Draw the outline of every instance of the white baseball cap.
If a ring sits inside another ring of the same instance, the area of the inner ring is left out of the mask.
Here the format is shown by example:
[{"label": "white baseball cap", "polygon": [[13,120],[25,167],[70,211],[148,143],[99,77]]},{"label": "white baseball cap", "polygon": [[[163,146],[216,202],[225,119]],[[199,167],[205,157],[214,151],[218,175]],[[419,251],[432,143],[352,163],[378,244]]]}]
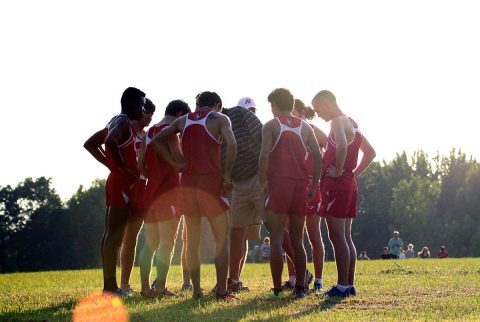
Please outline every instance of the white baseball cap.
[{"label": "white baseball cap", "polygon": [[256,105],[253,99],[249,97],[243,97],[245,98],[241,98],[238,103],[238,106],[245,108],[256,108]]}]

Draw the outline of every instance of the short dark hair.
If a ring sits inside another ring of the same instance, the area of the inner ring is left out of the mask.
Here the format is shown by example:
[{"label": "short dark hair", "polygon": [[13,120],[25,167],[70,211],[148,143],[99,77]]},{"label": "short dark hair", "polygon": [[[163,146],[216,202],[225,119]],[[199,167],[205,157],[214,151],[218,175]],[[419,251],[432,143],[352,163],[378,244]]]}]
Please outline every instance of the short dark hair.
[{"label": "short dark hair", "polygon": [[307,105],[305,113],[305,117],[307,120],[311,120],[315,118],[316,117],[316,113],[314,109],[312,107],[308,106]]},{"label": "short dark hair", "polygon": [[155,104],[148,98],[146,98],[146,102],[145,107],[144,107],[147,112],[149,112],[153,114],[155,112],[156,108]]},{"label": "short dark hair", "polygon": [[304,112],[306,108],[304,102],[299,99],[295,99],[294,102],[294,107],[295,111],[299,112],[300,113]]},{"label": "short dark hair", "polygon": [[197,96],[198,108],[205,107],[214,107],[218,102],[221,106],[222,105],[222,101],[220,97],[217,93],[214,92],[204,91]]},{"label": "short dark hair", "polygon": [[182,116],[191,112],[191,110],[188,104],[182,100],[174,100],[170,102],[169,103],[165,110],[165,115],[174,116]]},{"label": "short dark hair", "polygon": [[268,95],[268,100],[270,103],[275,104],[278,109],[279,110],[283,112],[290,112],[293,110],[294,104],[294,98],[290,91],[288,89],[282,88],[278,88],[274,90]]},{"label": "short dark hair", "polygon": [[126,111],[132,108],[132,104],[134,108],[136,103],[137,105],[139,101],[142,97],[145,97],[145,93],[138,89],[134,87],[128,87],[123,93],[121,99],[121,104],[122,112]]}]

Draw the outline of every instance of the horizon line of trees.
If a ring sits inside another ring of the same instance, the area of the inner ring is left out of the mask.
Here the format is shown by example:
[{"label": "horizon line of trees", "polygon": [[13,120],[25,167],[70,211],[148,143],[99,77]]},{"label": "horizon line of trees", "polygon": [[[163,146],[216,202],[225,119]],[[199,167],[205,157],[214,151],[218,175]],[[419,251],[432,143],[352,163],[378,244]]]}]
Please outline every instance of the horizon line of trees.
[{"label": "horizon line of trees", "polygon": [[[398,230],[405,244],[412,243],[418,251],[424,246],[429,246],[433,258],[441,245],[445,245],[451,257],[471,257],[480,256],[480,164],[472,157],[468,157],[460,151],[452,150],[449,155],[429,158],[428,154],[420,150],[409,158],[405,152],[400,153],[391,161],[375,161],[358,180],[359,190],[359,217],[354,221],[353,236],[358,252],[366,250],[371,258],[378,258],[394,230]],[[51,180],[41,176],[37,179],[27,178],[16,186],[0,186],[0,272],[96,268],[101,267],[100,242],[104,227],[105,199],[104,189],[105,180],[96,179],[89,188],[79,187],[76,193],[64,203],[52,187]],[[204,230],[201,251],[205,262],[212,262],[214,243],[207,225]],[[327,251],[327,257],[332,260],[333,256],[324,225],[322,223],[323,238]],[[176,246],[174,261],[178,263],[180,241]],[[143,243],[143,231],[139,239],[139,248]]]}]

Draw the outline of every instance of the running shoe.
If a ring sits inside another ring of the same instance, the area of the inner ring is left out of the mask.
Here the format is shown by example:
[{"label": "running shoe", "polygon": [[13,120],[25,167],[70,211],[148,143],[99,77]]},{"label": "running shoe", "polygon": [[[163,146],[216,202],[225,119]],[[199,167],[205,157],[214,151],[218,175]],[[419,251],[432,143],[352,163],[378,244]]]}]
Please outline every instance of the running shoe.
[{"label": "running shoe", "polygon": [[336,286],[334,286],[328,291],[327,291],[324,295],[328,297],[340,297],[345,298],[349,296],[349,289],[348,289],[344,291],[343,292],[339,290]]},{"label": "running shoe", "polygon": [[229,291],[237,293],[236,292],[246,291],[247,292],[251,290],[246,286],[242,283],[244,282],[238,281],[237,283],[233,283],[230,279],[227,288]]},{"label": "running shoe", "polygon": [[307,268],[306,272],[305,285],[305,290],[308,290],[309,289],[309,285],[313,280],[313,275]]},{"label": "running shoe", "polygon": [[189,291],[193,290],[193,288],[192,284],[186,283],[184,285],[183,283],[181,290],[184,291]]},{"label": "running shoe", "polygon": [[140,294],[143,299],[154,299],[158,297],[158,294],[155,289],[149,289],[151,290],[141,291]]},{"label": "running shoe", "polygon": [[151,287],[152,289],[156,289],[157,287],[157,279],[156,279],[152,282]]},{"label": "running shoe", "polygon": [[349,296],[356,296],[356,290],[354,286],[353,286],[349,288]]},{"label": "running shoe", "polygon": [[291,282],[287,280],[282,286],[283,289],[286,290],[290,290],[294,289],[295,286],[290,283]]},{"label": "running shoe", "polygon": [[136,291],[129,285],[126,286],[121,289],[126,293],[127,293],[128,296],[133,296]]},{"label": "running shoe", "polygon": [[118,288],[114,291],[103,290],[103,293],[109,293],[122,299],[127,299],[125,298],[129,297],[127,293],[122,290],[121,288]]},{"label": "running shoe", "polygon": [[240,300],[237,296],[232,293],[228,291],[227,291],[223,294],[216,293],[215,296],[217,301],[235,301]]},{"label": "running shoe", "polygon": [[295,289],[293,296],[294,299],[298,299],[303,298],[306,296],[306,292],[305,289]]},{"label": "running shoe", "polygon": [[166,288],[165,288],[163,292],[159,294],[158,298],[159,297],[160,298],[164,297],[168,298],[175,297],[176,295],[176,294],[170,291]]},{"label": "running shoe", "polygon": [[313,286],[313,290],[314,292],[318,292],[323,290],[323,283],[321,282],[314,282]]}]

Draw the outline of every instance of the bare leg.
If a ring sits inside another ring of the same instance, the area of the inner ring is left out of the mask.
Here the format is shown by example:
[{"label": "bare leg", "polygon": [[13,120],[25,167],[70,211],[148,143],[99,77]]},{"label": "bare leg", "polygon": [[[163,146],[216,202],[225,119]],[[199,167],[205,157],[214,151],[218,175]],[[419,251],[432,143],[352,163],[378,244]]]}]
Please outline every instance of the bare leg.
[{"label": "bare leg", "polygon": [[116,276],[116,267],[118,256],[118,251],[121,245],[128,217],[130,212],[129,208],[117,208],[109,207],[107,215],[107,219],[103,242],[103,246],[102,250],[104,263],[104,290],[109,291],[115,291],[118,287]]},{"label": "bare leg", "polygon": [[326,219],[330,239],[333,245],[335,257],[337,268],[338,280],[338,284],[344,286],[348,285],[348,280],[350,261],[350,252],[349,247],[345,238],[345,234],[346,218],[336,218],[329,215]]},{"label": "bare leg", "polygon": [[237,228],[233,226],[230,230],[230,270],[229,277],[234,280],[240,280],[240,274],[242,263],[242,259],[245,255],[245,245],[246,227],[241,227]]},{"label": "bare leg", "polygon": [[159,262],[157,274],[157,287],[159,294],[163,294],[165,287],[168,273],[171,261],[173,248],[175,243],[175,241],[178,225],[178,219],[172,219],[170,220],[162,221],[158,223],[160,241],[159,246],[157,257],[158,262]]},{"label": "bare leg", "polygon": [[345,237],[349,248],[350,254],[349,266],[348,281],[348,285],[354,285],[355,274],[357,255],[356,249],[352,239],[351,232],[353,218],[347,218],[345,224]]},{"label": "bare leg", "polygon": [[305,284],[306,266],[306,255],[303,241],[305,222],[305,216],[297,215],[290,215],[290,239],[293,250],[295,255],[293,259],[296,273],[296,288],[303,288]]},{"label": "bare leg", "polygon": [[215,250],[215,263],[217,279],[217,294],[225,294],[227,290],[227,280],[229,260],[228,230],[228,214],[225,212],[214,217],[208,218],[212,230],[216,245]]},{"label": "bare leg", "polygon": [[324,258],[324,246],[323,241],[321,235],[320,225],[321,217],[316,215],[312,215],[307,217],[306,222],[308,236],[312,247],[313,263],[314,264],[315,276],[316,279],[322,279],[323,274]]},{"label": "bare leg", "polygon": [[296,272],[294,262],[294,258],[295,256],[293,248],[291,243],[289,230],[286,228],[284,228],[284,233],[283,238],[282,247],[286,254],[286,260],[288,272],[289,277],[290,276],[296,276]]},{"label": "bare leg", "polygon": [[270,265],[272,277],[273,282],[275,290],[281,290],[282,286],[282,282],[281,281],[283,268],[282,249],[282,245],[284,230],[284,219],[286,215],[284,214],[269,212],[267,212],[266,215],[268,225],[268,229],[270,233],[271,237],[270,256]]},{"label": "bare leg", "polygon": [[244,248],[243,256],[240,263],[239,275],[239,279],[240,277],[246,262],[248,255],[248,239],[245,239],[244,242],[243,246]]},{"label": "bare leg", "polygon": [[182,216],[182,239],[181,260],[182,272],[183,280],[183,284],[190,284],[190,277],[188,269],[187,260],[187,231],[186,224],[184,216]]},{"label": "bare leg", "polygon": [[121,268],[121,289],[127,290],[130,286],[130,280],[131,274],[134,264],[136,253],[136,248],[138,236],[140,230],[143,224],[143,219],[132,215],[130,215],[127,222],[123,239],[120,256]]},{"label": "bare leg", "polygon": [[142,292],[147,292],[150,288],[150,276],[154,254],[159,245],[159,234],[158,230],[157,223],[145,223],[145,243],[142,248],[139,255],[140,263],[141,289]]},{"label": "bare leg", "polygon": [[202,293],[200,285],[200,249],[201,223],[201,216],[185,216],[185,220],[187,229],[187,265],[190,275],[192,281],[193,289],[194,294],[200,294]]}]

